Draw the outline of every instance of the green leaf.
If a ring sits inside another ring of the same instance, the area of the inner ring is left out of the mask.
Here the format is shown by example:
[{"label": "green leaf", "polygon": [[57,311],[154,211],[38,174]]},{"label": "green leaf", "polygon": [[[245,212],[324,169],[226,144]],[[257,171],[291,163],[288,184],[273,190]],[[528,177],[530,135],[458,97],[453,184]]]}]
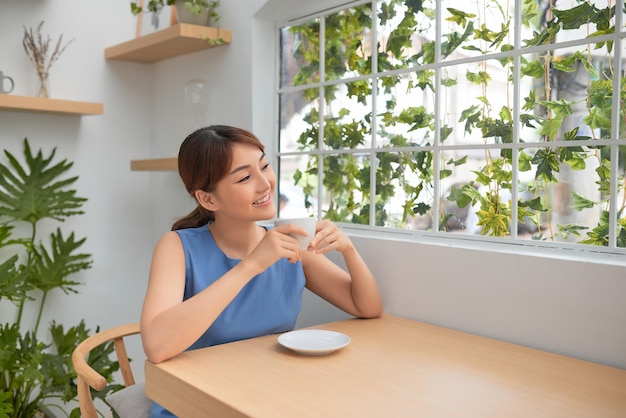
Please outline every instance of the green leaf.
[{"label": "green leaf", "polygon": [[142,10],[141,6],[138,5],[138,2],[134,1],[133,0],[130,4],[131,13],[136,16],[136,15],[140,14]]},{"label": "green leaf", "polygon": [[542,32],[534,31],[532,39],[524,40],[525,47],[537,46],[551,43],[555,40],[557,33],[561,30],[561,25],[557,21],[553,20],[547,22]]},{"label": "green leaf", "polygon": [[537,197],[530,200],[524,201],[519,201],[518,204],[520,207],[529,208],[535,211],[544,211],[546,210],[544,206],[541,201],[541,197]]},{"label": "green leaf", "polygon": [[572,209],[579,211],[582,211],[583,209],[592,208],[599,203],[590,200],[586,198],[580,194],[576,192],[572,192],[573,200]]},{"label": "green leaf", "polygon": [[543,178],[548,181],[556,181],[553,176],[553,172],[559,172],[559,164],[557,159],[555,151],[550,149],[539,149],[530,161],[538,166],[536,171],[535,178]]},{"label": "green leaf", "polygon": [[472,105],[470,108],[463,110],[460,117],[459,122],[466,121],[465,128],[465,132],[471,133],[473,127],[477,125],[480,121],[481,114],[480,109],[477,105]]},{"label": "green leaf", "polygon": [[452,170],[447,169],[443,169],[441,170],[440,171],[440,179],[444,179],[451,176],[453,172],[452,171]]},{"label": "green leaf", "polygon": [[586,167],[585,159],[581,157],[573,156],[575,157],[568,158],[564,160],[573,170],[584,170]]},{"label": "green leaf", "polygon": [[609,211],[602,211],[599,222],[598,222],[597,226],[587,233],[587,238],[584,239],[578,242],[584,244],[600,246],[608,246],[609,224]]},{"label": "green leaf", "polygon": [[480,183],[486,186],[490,184],[491,182],[491,178],[487,175],[481,172],[476,171],[472,171],[476,176],[476,180]]},{"label": "green leaf", "polygon": [[576,29],[580,28],[581,26],[590,22],[592,17],[598,10],[595,6],[589,3],[583,2],[577,6],[566,10],[560,10],[552,7],[552,12],[558,19],[563,28],[567,30]]},{"label": "green leaf", "polygon": [[455,23],[464,28],[468,19],[472,19],[476,17],[476,15],[471,13],[467,13],[457,9],[453,8],[447,8],[447,10],[451,16],[446,18],[447,21],[450,21]]},{"label": "green leaf", "polygon": [[453,32],[445,34],[444,37],[447,39],[441,43],[442,57],[447,57],[453,52],[464,42],[469,39],[473,32],[473,22],[469,21],[463,34],[459,34],[458,32]]},{"label": "green leaf", "polygon": [[[456,203],[459,208],[464,208],[473,201],[472,197],[465,192],[465,188],[459,189],[453,186],[452,186],[450,190],[450,194],[446,200],[451,201],[457,202]],[[471,185],[469,186],[473,189]]]},{"label": "green leaf", "polygon": [[440,138],[441,142],[445,141],[453,131],[453,128],[450,127],[446,125],[442,125],[440,129]]},{"label": "green leaf", "polygon": [[581,234],[580,232],[589,229],[586,227],[575,224],[558,224],[558,232],[554,235],[561,237],[565,239],[569,238],[571,236],[580,236]]},{"label": "green leaf", "polygon": [[525,152],[524,150],[520,150],[519,154],[519,158],[518,162],[519,166],[519,170],[523,172],[530,171],[532,167],[531,162],[532,161],[532,157]]},{"label": "green leaf", "polygon": [[588,115],[583,118],[583,122],[593,129],[603,128],[606,129],[610,129],[611,125],[611,112],[606,110],[593,107],[590,111]]},{"label": "green leaf", "polygon": [[81,283],[67,279],[69,276],[79,271],[91,268],[92,261],[89,254],[76,254],[75,251],[85,242],[85,238],[76,241],[73,232],[65,239],[60,229],[56,229],[56,233],[50,235],[51,245],[51,251],[49,251],[42,245],[37,246],[36,250],[35,265],[35,272],[30,282],[37,288],[45,292],[58,288],[66,292],[76,293],[74,286]]},{"label": "green leaf", "polygon": [[501,205],[493,204],[486,209],[482,209],[477,212],[477,215],[479,219],[477,225],[482,228],[481,233],[483,235],[498,236],[505,236],[508,232],[508,218],[507,214],[500,211]]},{"label": "green leaf", "polygon": [[[506,24],[501,24],[501,28],[500,32],[493,34],[495,35],[492,42],[489,46],[491,48],[499,46],[507,37],[509,35],[510,21],[507,21]],[[503,51],[508,49],[507,45],[503,46]],[[511,49],[513,49],[512,46]]]},{"label": "green leaf", "polygon": [[454,78],[450,78],[446,77],[441,79],[441,85],[447,87],[451,87],[457,84],[458,83],[456,79]]},{"label": "green leaf", "polygon": [[521,75],[539,79],[543,77],[545,73],[545,69],[543,63],[538,60],[533,60],[522,65],[521,70],[520,68]]},{"label": "green leaf", "polygon": [[79,177],[73,177],[62,180],[57,179],[72,167],[72,163],[63,160],[55,165],[51,165],[56,151],[56,147],[47,158],[43,156],[41,150],[34,156],[26,138],[24,144],[24,155],[27,166],[23,167],[12,154],[5,150],[5,154],[10,163],[12,170],[0,162],[0,215],[31,223],[35,223],[44,218],[51,218],[62,222],[67,217],[84,213],[80,208],[87,199],[76,196],[76,191],[67,189]]}]

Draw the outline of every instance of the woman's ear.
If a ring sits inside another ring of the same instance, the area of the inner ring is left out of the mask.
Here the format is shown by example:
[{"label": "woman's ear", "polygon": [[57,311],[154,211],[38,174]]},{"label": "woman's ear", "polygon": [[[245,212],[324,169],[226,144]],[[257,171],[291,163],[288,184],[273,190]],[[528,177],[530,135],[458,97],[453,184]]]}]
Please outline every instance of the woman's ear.
[{"label": "woman's ear", "polygon": [[196,190],[194,195],[199,204],[204,208],[210,211],[216,211],[218,206],[215,197],[213,193],[201,190]]}]

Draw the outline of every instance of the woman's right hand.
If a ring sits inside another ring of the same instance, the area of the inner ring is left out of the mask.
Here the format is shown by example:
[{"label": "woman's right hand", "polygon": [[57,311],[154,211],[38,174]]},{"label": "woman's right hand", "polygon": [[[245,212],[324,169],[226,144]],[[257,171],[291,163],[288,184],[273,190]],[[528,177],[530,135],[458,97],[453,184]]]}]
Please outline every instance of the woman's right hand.
[{"label": "woman's right hand", "polygon": [[305,236],[309,235],[304,228],[293,225],[281,225],[267,230],[264,237],[246,259],[247,262],[255,263],[262,272],[282,258],[287,258],[290,263],[295,263],[301,259],[302,251],[298,241],[288,234],[296,234]]}]

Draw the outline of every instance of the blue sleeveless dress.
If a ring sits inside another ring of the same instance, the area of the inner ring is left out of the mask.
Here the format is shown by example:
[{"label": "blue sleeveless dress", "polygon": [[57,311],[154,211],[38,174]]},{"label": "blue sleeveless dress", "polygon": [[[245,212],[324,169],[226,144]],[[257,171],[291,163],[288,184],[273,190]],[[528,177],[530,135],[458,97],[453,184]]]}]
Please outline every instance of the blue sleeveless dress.
[{"label": "blue sleeveless dress", "polygon": [[[285,332],[293,329],[300,311],[305,280],[303,269],[300,262],[292,264],[283,258],[252,279],[246,285],[206,331],[188,350],[196,349],[265,335]],[[178,230],[184,249],[186,269],[186,281],[184,295],[185,300],[200,292],[238,264],[241,260],[228,258],[217,246],[207,224],[201,227]],[[155,402],[152,409],[151,418],[174,416]]]}]

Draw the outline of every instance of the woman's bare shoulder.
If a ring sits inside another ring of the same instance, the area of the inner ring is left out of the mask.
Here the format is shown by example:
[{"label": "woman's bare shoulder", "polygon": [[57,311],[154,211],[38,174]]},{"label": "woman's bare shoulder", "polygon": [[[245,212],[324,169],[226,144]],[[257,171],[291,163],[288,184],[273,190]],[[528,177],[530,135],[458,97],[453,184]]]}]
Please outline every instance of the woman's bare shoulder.
[{"label": "woman's bare shoulder", "polygon": [[182,248],[182,242],[179,235],[174,231],[168,231],[163,234],[158,241],[156,245],[156,250],[165,249],[169,249]]}]

